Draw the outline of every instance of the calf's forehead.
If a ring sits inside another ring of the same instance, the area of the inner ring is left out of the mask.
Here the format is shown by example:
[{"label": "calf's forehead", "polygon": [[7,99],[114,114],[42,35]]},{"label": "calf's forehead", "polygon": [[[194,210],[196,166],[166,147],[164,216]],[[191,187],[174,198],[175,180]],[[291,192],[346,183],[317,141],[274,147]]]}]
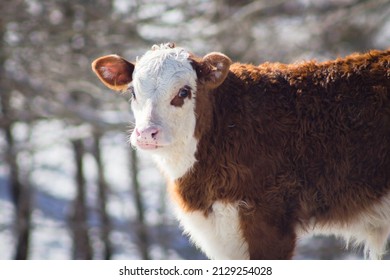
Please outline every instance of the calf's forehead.
[{"label": "calf's forehead", "polygon": [[196,73],[193,68],[189,58],[190,54],[183,49],[176,48],[174,49],[153,50],[148,52],[137,61],[133,75],[133,84],[138,93],[147,97],[150,95],[165,95],[177,87],[181,87],[185,85],[191,86],[195,91],[196,85]]}]

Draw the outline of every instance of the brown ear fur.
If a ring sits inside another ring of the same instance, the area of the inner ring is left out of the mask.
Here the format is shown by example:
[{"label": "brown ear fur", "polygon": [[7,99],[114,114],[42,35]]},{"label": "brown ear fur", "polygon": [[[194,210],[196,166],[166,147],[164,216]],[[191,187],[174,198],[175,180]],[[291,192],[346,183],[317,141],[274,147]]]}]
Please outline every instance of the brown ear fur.
[{"label": "brown ear fur", "polygon": [[127,89],[128,85],[132,80],[132,76],[134,69],[134,64],[117,55],[109,55],[98,58],[92,62],[92,69],[101,81],[109,88],[116,91],[122,91]]},{"label": "brown ear fur", "polygon": [[196,69],[199,81],[205,85],[210,88],[215,88],[221,85],[226,78],[228,74],[230,66],[232,62],[229,57],[221,53],[216,52],[212,52],[203,57],[203,59],[193,58],[194,68]]}]

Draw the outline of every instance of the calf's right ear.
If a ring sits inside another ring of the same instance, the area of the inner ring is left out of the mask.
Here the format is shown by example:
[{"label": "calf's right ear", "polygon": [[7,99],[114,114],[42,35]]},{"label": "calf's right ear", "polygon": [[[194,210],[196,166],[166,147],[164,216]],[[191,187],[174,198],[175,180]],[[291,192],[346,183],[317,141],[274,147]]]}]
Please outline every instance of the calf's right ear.
[{"label": "calf's right ear", "polygon": [[204,84],[210,88],[215,88],[221,85],[224,81],[228,75],[230,66],[232,62],[229,57],[221,53],[217,52],[213,52],[208,54],[202,58],[198,58],[194,57],[192,59],[192,63],[197,73],[198,78],[200,82]]},{"label": "calf's right ear", "polygon": [[123,91],[127,89],[128,85],[132,80],[132,76],[134,69],[135,65],[132,63],[117,55],[109,55],[98,58],[92,62],[92,69],[101,81],[109,88],[116,91]]}]

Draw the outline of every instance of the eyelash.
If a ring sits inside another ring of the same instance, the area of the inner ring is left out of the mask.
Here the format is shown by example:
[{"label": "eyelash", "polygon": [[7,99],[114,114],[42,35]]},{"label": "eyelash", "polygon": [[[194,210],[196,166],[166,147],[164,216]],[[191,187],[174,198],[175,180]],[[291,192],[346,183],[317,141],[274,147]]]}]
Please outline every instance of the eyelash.
[{"label": "eyelash", "polygon": [[132,100],[136,100],[136,95],[134,89],[134,87],[130,86],[128,89],[128,91],[131,95]]}]

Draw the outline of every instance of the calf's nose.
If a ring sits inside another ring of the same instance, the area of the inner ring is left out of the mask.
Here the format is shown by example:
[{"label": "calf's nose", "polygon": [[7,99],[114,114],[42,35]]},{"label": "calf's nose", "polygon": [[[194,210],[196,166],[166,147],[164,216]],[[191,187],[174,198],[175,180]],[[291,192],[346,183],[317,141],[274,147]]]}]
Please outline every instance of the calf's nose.
[{"label": "calf's nose", "polygon": [[140,141],[149,141],[156,140],[157,136],[159,132],[160,131],[158,127],[154,126],[150,126],[142,129],[136,128],[135,131],[137,138]]}]

